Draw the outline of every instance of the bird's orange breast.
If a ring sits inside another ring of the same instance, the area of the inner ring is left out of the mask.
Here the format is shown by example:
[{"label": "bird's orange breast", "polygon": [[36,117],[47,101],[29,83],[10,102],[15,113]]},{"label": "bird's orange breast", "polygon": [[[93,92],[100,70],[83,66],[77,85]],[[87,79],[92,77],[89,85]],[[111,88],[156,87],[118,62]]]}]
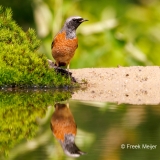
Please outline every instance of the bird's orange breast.
[{"label": "bird's orange breast", "polygon": [[77,38],[69,39],[66,38],[66,34],[64,30],[63,32],[57,34],[54,40],[52,48],[52,53],[53,57],[56,61],[58,63],[62,63],[69,64],[70,62],[70,61],[74,55],[76,48],[77,50],[78,44],[78,40]]},{"label": "bird's orange breast", "polygon": [[56,108],[56,109],[53,115],[52,114],[51,125],[52,131],[54,135],[57,139],[62,141],[63,143],[65,135],[66,134],[73,134],[75,136],[77,131],[76,122],[75,124],[74,118],[68,107],[63,107],[65,108]]}]

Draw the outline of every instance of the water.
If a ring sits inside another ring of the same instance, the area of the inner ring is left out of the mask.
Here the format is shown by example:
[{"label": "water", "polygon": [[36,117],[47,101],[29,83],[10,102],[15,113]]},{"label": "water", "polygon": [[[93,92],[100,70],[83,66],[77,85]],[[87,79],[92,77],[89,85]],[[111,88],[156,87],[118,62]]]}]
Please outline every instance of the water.
[{"label": "water", "polygon": [[[136,159],[140,160],[153,159],[160,159],[160,114],[160,106],[143,106],[124,104],[119,105],[111,103],[94,102],[86,101],[78,101],[70,99],[65,101],[63,100],[71,94],[67,93],[67,95],[61,97],[63,101],[58,103],[69,104],[69,108],[72,115],[72,119],[74,119],[77,126],[77,134],[75,140],[75,142],[79,149],[87,153],[87,154],[81,156],[77,159],[84,160],[129,160]],[[3,160],[68,160],[76,159],[65,155],[59,142],[53,135],[50,126],[50,121],[55,110],[54,106],[56,98],[57,91],[52,92],[44,92],[6,93],[0,94],[1,100],[0,113],[1,123],[0,138],[1,136],[0,145],[0,159]]]}]

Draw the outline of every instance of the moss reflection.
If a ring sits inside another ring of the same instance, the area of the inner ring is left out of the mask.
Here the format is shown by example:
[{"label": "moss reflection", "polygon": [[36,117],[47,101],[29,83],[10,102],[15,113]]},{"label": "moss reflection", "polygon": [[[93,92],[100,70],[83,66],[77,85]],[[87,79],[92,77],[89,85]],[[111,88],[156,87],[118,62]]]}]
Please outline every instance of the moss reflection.
[{"label": "moss reflection", "polygon": [[12,148],[19,142],[23,139],[29,139],[33,137],[36,133],[38,126],[37,118],[41,118],[45,116],[47,109],[48,105],[54,105],[55,102],[65,100],[71,97],[71,92],[67,91],[63,91],[61,92],[56,90],[54,91],[48,91],[44,92],[40,91],[28,91],[28,89],[25,93],[25,91],[17,92],[0,92],[0,98],[1,102],[0,109],[0,119],[1,123],[0,136],[0,155],[5,153],[6,156],[8,154],[10,149]]}]

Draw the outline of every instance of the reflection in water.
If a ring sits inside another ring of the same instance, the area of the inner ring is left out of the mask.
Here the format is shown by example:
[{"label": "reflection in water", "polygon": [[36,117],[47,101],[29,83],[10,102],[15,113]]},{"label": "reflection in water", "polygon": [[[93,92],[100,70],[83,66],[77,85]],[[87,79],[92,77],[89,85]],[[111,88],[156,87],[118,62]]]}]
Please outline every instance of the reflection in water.
[{"label": "reflection in water", "polygon": [[62,104],[58,103],[56,104],[55,105],[55,111],[52,116],[51,121],[51,129],[53,133],[53,134],[60,143],[66,155],[73,157],[78,157],[81,155],[85,154],[84,152],[80,151],[80,149],[76,146],[75,142],[75,138],[77,130],[77,127],[73,116],[70,110],[68,102],[67,104]]},{"label": "reflection in water", "polygon": [[[78,155],[80,160],[133,160],[160,159],[160,105],[156,106],[141,106],[125,104],[118,105],[110,103],[99,103],[76,101],[70,100],[70,107],[64,104],[56,104],[54,115],[53,112],[53,108],[48,106],[53,106],[55,97],[60,97],[59,94],[56,95],[52,93],[45,92],[27,93],[15,93],[10,94],[6,93],[0,94],[1,103],[0,110],[0,125],[0,160],[26,160],[30,159],[39,160],[69,160],[73,159],[64,155],[60,146],[53,143],[53,137],[50,129],[48,126],[51,120],[51,126],[53,133],[60,143],[65,153],[73,157]],[[75,120],[78,125],[79,135],[76,137],[80,139],[79,142],[83,148],[86,148],[88,154],[84,156],[79,156],[84,153],[78,149],[74,142],[74,140],[76,133],[76,127]],[[137,149],[127,148],[128,145],[136,145],[141,146]],[[4,157],[4,153],[9,157]],[[52,121],[51,118],[52,113],[53,114]],[[44,117],[43,120],[39,118]]]}]

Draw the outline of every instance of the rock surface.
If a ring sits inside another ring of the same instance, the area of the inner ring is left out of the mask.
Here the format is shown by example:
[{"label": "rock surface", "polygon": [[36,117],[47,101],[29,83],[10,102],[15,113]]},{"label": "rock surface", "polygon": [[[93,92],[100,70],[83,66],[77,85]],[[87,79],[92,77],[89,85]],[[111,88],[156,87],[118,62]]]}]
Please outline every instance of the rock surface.
[{"label": "rock surface", "polygon": [[72,99],[76,100],[87,101],[108,102],[112,102],[120,104],[122,103],[135,104],[150,104],[155,105],[160,103],[160,67],[158,66],[151,66],[143,67],[139,66],[135,66],[133,67],[129,67],[107,68],[93,68],[75,69],[69,70],[74,74],[72,74],[76,79],[79,83],[83,83],[87,81],[86,87],[84,90],[80,90],[73,94]]}]

